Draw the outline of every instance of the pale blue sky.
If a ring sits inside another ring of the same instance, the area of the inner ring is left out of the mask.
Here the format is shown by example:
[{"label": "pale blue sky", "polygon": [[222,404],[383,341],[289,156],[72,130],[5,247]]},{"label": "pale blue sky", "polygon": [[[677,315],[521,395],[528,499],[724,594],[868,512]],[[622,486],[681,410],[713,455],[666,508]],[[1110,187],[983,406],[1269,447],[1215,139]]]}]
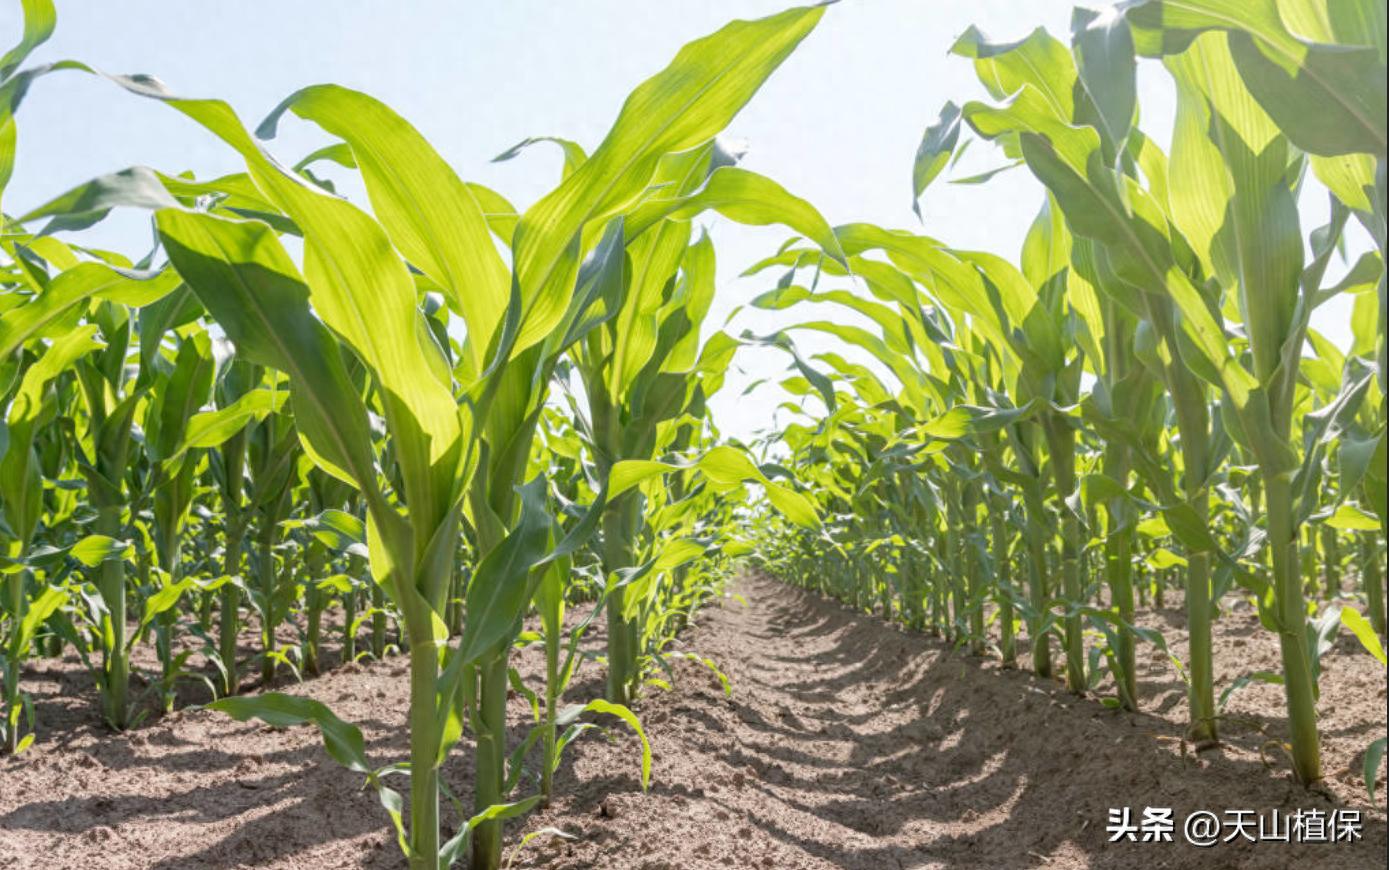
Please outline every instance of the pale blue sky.
[{"label": "pale blue sky", "polygon": [[[559,152],[541,147],[505,164],[489,159],[527,135],[560,135],[595,146],[633,86],[665,65],[682,44],[716,29],[730,18],[767,15],[789,4],[775,0],[656,2],[617,0],[476,2],[327,0],[227,3],[150,0],[59,2],[58,34],[32,61],[77,58],[111,72],[154,74],[180,94],[223,97],[254,124],[290,92],[304,85],[331,81],[367,91],[391,105],[421,130],[464,178],[493,186],[523,208],[558,180]],[[1015,257],[1042,192],[1024,168],[1002,174],[983,186],[933,185],[922,202],[924,227],[910,211],[911,162],[922,131],[945,101],[983,97],[969,62],[946,51],[970,23],[999,41],[1017,39],[1039,24],[1066,40],[1072,3],[1058,0],[848,0],[836,5],[727,131],[751,145],[743,165],[770,176],[817,206],[832,224],[861,221],[919,230],[958,247],[989,250]],[[95,175],[137,164],[206,176],[239,168],[230,151],[177,113],[86,76],[66,72],[38,81],[19,114],[19,156],[15,177],[6,193],[6,210],[15,214]],[[786,239],[783,229],[745,229],[711,219],[722,281],[709,326],[769,286],[776,276],[738,280],[737,274]],[[772,385],[740,397],[750,380],[780,375],[786,360],[777,353],[745,351],[713,410],[727,434],[744,436],[768,424],[781,392]],[[1145,129],[1166,144],[1173,98],[1164,72],[1148,62],[1139,77]],[[145,216],[128,213],[93,231],[90,241],[141,254],[150,241]],[[290,162],[323,142],[310,127],[290,119],[270,148]],[[953,176],[969,175],[1004,162],[991,145],[975,142]],[[740,315],[733,328],[766,332],[791,321],[794,311]],[[1318,312],[1317,325],[1340,342],[1350,307],[1335,303]],[[0,28],[7,41],[18,31],[17,3],[2,4]],[[1325,220],[1322,195],[1308,191],[1306,228]],[[797,340],[811,351],[835,345],[806,336]],[[821,318],[828,312],[818,307],[795,319]]]}]

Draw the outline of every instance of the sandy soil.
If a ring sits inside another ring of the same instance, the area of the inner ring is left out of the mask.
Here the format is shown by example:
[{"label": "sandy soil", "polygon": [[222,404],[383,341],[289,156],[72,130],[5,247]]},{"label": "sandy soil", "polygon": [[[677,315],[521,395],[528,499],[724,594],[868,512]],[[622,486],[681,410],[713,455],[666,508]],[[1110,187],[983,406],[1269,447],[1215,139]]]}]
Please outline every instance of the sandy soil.
[{"label": "sandy soil", "polygon": [[[562,870],[752,868],[1336,868],[1385,867],[1384,791],[1371,808],[1357,772],[1365,745],[1385,732],[1385,672],[1347,636],[1324,661],[1322,712],[1326,788],[1310,792],[1292,783],[1276,751],[1264,761],[1259,747],[1286,734],[1280,687],[1252,685],[1229,700],[1224,748],[1196,756],[1182,744],[1183,685],[1166,659],[1141,646],[1143,714],[1120,714],[1020,670],[1010,670],[769,580],[748,578],[686,633],[682,648],[715,661],[734,686],[731,700],[707,666],[681,659],[673,691],[651,690],[639,710],[656,754],[652,789],[640,792],[635,738],[616,728],[607,740],[590,732],[572,747],[558,778],[556,802],[507,828],[511,867]],[[0,868],[385,868],[403,864],[374,793],[329,760],[312,728],[272,729],[195,709],[179,711],[122,736],[101,729],[74,663],[45,663],[28,676],[44,726],[39,743],[24,756],[0,760]],[[1178,821],[1190,810],[1359,809],[1365,817],[1363,840],[1352,844],[1228,843],[1204,850],[1178,843],[1107,843],[1109,808],[1174,807]],[[398,659],[342,667],[288,690],[314,696],[363,728],[374,763],[405,757],[406,666]],[[1246,611],[1235,609],[1217,623],[1216,662],[1222,686],[1242,672],[1277,666],[1277,641]],[[1183,654],[1180,610],[1171,608],[1145,617]],[[445,779],[466,797],[472,768],[465,746],[446,765]],[[601,689],[598,669],[588,665],[570,695],[580,701]],[[538,687],[541,661],[527,650],[518,663],[529,684]],[[520,697],[513,699],[514,740],[522,737],[530,711]]]}]

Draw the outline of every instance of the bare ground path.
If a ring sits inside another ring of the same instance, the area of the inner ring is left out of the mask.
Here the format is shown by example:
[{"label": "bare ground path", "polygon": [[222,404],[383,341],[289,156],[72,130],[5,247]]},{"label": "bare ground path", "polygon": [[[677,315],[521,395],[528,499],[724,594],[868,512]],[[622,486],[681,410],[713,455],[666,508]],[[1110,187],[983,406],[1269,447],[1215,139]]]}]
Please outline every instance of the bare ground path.
[{"label": "bare ground path", "polygon": [[[656,752],[652,790],[640,793],[634,741],[623,732],[580,738],[557,778],[557,802],[507,829],[512,851],[525,833],[561,829],[573,840],[542,832],[512,855],[514,868],[684,870],[707,868],[1284,868],[1369,868],[1386,866],[1386,816],[1371,807],[1349,770],[1370,738],[1384,732],[1384,670],[1348,645],[1328,655],[1322,703],[1329,780],[1326,792],[1306,792],[1260,760],[1258,748],[1283,728],[1276,693],[1251,689],[1231,702],[1230,742],[1222,751],[1189,756],[1180,746],[1181,685],[1168,667],[1154,662],[1145,678],[1145,714],[1116,713],[1025,672],[1009,670],[764,578],[745,578],[721,604],[703,611],[680,647],[716,663],[732,683],[730,699],[708,666],[681,659],[671,691],[651,689],[639,712]],[[400,863],[374,795],[358,789],[361,779],[331,764],[310,728],[274,730],[191,709],[119,737],[90,726],[46,736],[28,755],[0,762],[0,868],[391,867]],[[1284,845],[1237,842],[1202,850],[1178,843],[1108,843],[1105,828],[1110,807],[1173,807],[1178,821],[1190,810],[1359,809],[1364,813],[1363,839],[1356,843]],[[404,755],[405,665],[400,659],[338,670],[292,689],[324,700],[342,717],[361,724],[376,763]],[[1230,612],[1219,623],[1217,666],[1232,671],[1276,655],[1276,639],[1250,629],[1245,615]],[[466,798],[471,772],[465,750],[448,763],[445,779]],[[571,695],[578,701],[601,687],[597,670],[589,665]],[[529,651],[521,656],[521,672],[534,682],[541,664]],[[530,711],[518,697],[512,707],[518,740]]]}]

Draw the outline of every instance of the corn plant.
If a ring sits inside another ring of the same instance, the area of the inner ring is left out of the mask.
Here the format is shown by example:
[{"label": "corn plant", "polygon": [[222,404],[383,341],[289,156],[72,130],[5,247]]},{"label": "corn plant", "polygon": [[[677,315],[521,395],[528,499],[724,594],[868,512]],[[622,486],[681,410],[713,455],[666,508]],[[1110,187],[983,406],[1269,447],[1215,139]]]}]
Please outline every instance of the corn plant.
[{"label": "corn plant", "polygon": [[[347,141],[372,199],[375,219],[271,161],[225,103],[174,98],[148,78],[115,78],[127,90],[163,101],[207,128],[243,156],[260,210],[292,220],[305,239],[302,275],[265,224],[189,209],[173,197],[187,189],[169,185],[156,215],[161,241],[175,269],[250,362],[287,373],[298,439],[320,468],[355,485],[366,506],[372,572],[401,610],[412,651],[410,835],[400,838],[413,863],[423,867],[453,860],[473,838],[473,866],[497,866],[506,764],[503,746],[508,651],[544,560],[559,558],[592,531],[589,523],[544,556],[548,522],[541,483],[515,488],[516,473],[527,458],[553,369],[567,348],[617,312],[609,304],[626,282],[624,233],[618,216],[638,203],[666,154],[687,151],[717,133],[823,14],[817,7],[734,25],[686,48],[669,68],[635,91],[605,141],[555,190],[519,218],[511,238],[513,269],[509,277],[475,196],[404,120],[365,95],[330,86],[303,89],[281,105],[259,131],[270,136],[280,115],[289,110]],[[459,735],[466,710],[477,737],[476,821],[442,846],[439,841],[437,767]],[[454,371],[421,321],[414,283],[393,245],[441,289],[467,326],[467,338]],[[479,560],[467,590],[465,632],[454,648],[441,627],[459,530],[466,523]],[[218,702],[233,714],[284,717],[282,698]],[[383,467],[366,427],[368,402],[383,415],[389,432]],[[348,373],[342,351],[347,348],[369,373],[372,390],[365,398]],[[391,170],[405,160],[421,171],[407,178]],[[691,111],[691,93],[700,93],[699,111]],[[247,194],[228,183],[223,195]]]},{"label": "corn plant", "polygon": [[[240,685],[237,657],[237,641],[240,631],[239,609],[242,589],[243,544],[249,521],[249,513],[244,501],[247,453],[247,427],[243,427],[229,434],[220,447],[210,452],[210,466],[216,483],[223,520],[222,561],[222,584],[218,590],[219,619],[217,648],[223,676],[222,694],[237,695]],[[252,390],[261,375],[254,366],[242,360],[233,360],[223,370],[215,387],[215,399],[222,410],[232,407]]]},{"label": "corn plant", "polygon": [[0,722],[7,751],[18,754],[33,738],[33,710],[28,706],[29,733],[21,736],[21,718],[27,704],[19,686],[19,674],[40,625],[67,601],[69,593],[64,586],[48,584],[33,588],[33,567],[28,563],[42,516],[39,458],[34,448],[38,430],[56,415],[56,403],[51,384],[80,358],[96,350],[95,328],[87,325],[54,342],[26,367],[9,402],[5,420],[5,450],[0,459],[0,500],[4,509],[5,557],[3,583],[3,604],[9,623],[3,651],[3,683],[4,719]]},{"label": "corn plant", "polygon": [[[711,394],[711,377],[720,377],[731,360],[732,339],[718,332],[700,349],[699,331],[714,294],[714,250],[707,236],[691,243],[691,218],[711,206],[736,221],[759,224],[781,221],[828,246],[831,257],[839,252],[832,231],[815,209],[768,179],[730,165],[733,159],[714,141],[700,148],[662,162],[652,180],[652,187],[674,195],[645,203],[629,223],[632,280],[612,319],[591,332],[575,352],[575,368],[583,384],[588,415],[579,417],[602,476],[607,478],[617,463],[651,461],[684,435]],[[636,661],[641,641],[631,611],[636,600],[626,587],[608,590],[608,700],[627,704],[641,676]],[[622,570],[632,568],[643,524],[643,496],[635,489],[611,494],[605,510],[602,540],[604,569],[613,584]]]},{"label": "corn plant", "polygon": [[[814,206],[744,166],[719,136],[823,16],[822,5],[734,23],[690,44],[633,92],[594,148],[560,137],[527,138],[497,159],[549,142],[564,153],[558,183],[527,209],[459,175],[408,121],[370,95],[331,84],[297,90],[252,129],[223,101],[181,99],[152,77],[107,75],[75,60],[24,67],[56,25],[48,0],[23,0],[24,34],[0,62],[0,195],[14,167],[17,111],[47,74],[80,71],[182,113],[241,160],[240,171],[208,180],[136,167],[103,175],[4,221],[0,253],[0,736],[11,753],[31,745],[38,725],[21,677],[28,661],[72,649],[94,674],[105,720],[117,730],[173,708],[181,680],[204,679],[217,710],[278,725],[314,722],[331,756],[374,786],[411,867],[500,866],[503,822],[554,796],[556,769],[575,738],[610,721],[630,727],[641,744],[641,786],[649,782],[652,752],[634,708],[644,687],[670,685],[675,660],[693,658],[680,635],[746,559],[787,580],[1011,666],[1030,644],[1032,671],[1115,708],[1140,709],[1137,644],[1167,645],[1137,617],[1181,586],[1191,654],[1174,665],[1188,687],[1190,738],[1209,747],[1234,691],[1257,680],[1285,686],[1296,779],[1321,776],[1315,706],[1324,657],[1342,626],[1383,661],[1385,129],[1383,9],[1361,0],[1142,0],[1074,15],[1069,44],[1042,31],[1000,44],[971,29],[953,46],[977,71],[988,98],[944,107],[925,130],[911,166],[915,205],[977,136],[1046,188],[1021,249],[1008,258],[874,223],[829,224]],[[263,688],[321,671],[333,613],[342,615],[341,659],[409,657],[408,759],[375,766],[358,729],[315,700],[271,692],[240,696],[249,664]],[[705,328],[717,292],[715,242],[696,222],[712,211],[735,227],[780,225],[796,235],[745,273],[775,280],[751,305],[787,318],[769,335]],[[763,347],[786,355],[776,428],[748,443],[721,437],[709,408],[739,353]],[[1234,594],[1250,597],[1282,646],[1282,673],[1215,673],[1210,635]],[[137,259],[81,244],[79,234],[119,206],[151,212],[158,245]],[[1138,65],[1161,66],[1177,88],[1177,119],[1169,155],[1140,128]],[[467,731],[475,742],[471,809],[442,786],[438,772]],[[268,149],[292,115],[329,140],[297,161],[277,160]],[[1333,298],[1350,298],[1352,343],[1342,349],[1310,326],[1312,313]],[[1297,204],[1313,175],[1331,193],[1328,224],[1304,232]],[[148,705],[130,692],[132,649],[149,640],[158,659]],[[593,661],[606,668],[606,697],[568,703],[575,675]],[[1328,276],[1354,222],[1375,244],[1334,281]],[[525,739],[507,750],[507,698],[520,696],[531,712]],[[534,643],[544,655],[543,685],[524,680],[513,653]],[[367,196],[357,204],[337,194],[337,174],[355,173]],[[606,656],[584,644],[597,620],[606,621]],[[247,624],[260,630],[251,662],[237,660]],[[795,342],[808,333],[834,346],[807,358]],[[1369,788],[1384,742],[1366,751]],[[447,832],[441,793],[457,816]]]}]

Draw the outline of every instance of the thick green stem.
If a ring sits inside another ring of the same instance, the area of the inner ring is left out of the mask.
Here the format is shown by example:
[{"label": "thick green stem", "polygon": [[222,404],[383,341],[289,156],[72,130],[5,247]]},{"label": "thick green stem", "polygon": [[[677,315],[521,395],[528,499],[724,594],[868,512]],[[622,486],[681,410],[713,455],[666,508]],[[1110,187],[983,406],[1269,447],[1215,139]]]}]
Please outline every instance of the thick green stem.
[{"label": "thick green stem", "polygon": [[[173,644],[174,631],[176,624],[176,612],[171,609],[159,614],[155,621],[157,649],[164,681],[161,686],[161,702],[165,713],[172,712],[175,700],[174,684],[175,670]],[[159,553],[160,566],[167,574],[170,583],[177,583],[181,578],[181,536],[177,528],[169,532],[170,537]],[[142,566],[143,582],[148,583],[147,568]]]},{"label": "thick green stem", "polygon": [[1016,663],[1016,648],[1013,625],[1014,619],[1013,595],[1009,546],[1005,516],[1005,502],[1002,496],[995,496],[990,510],[991,524],[991,554],[994,572],[994,580],[998,595],[998,612],[1000,624],[1000,649],[1003,666],[1014,667]]},{"label": "thick green stem", "polygon": [[[1210,585],[1210,557],[1208,553],[1187,553],[1185,604],[1187,615],[1189,655],[1189,736],[1198,746],[1215,744],[1219,736],[1214,691],[1214,671],[1211,634],[1212,608]],[[1204,389],[1189,370],[1178,363],[1166,368],[1167,383],[1173,397],[1178,431],[1182,446],[1184,496],[1202,526],[1209,526],[1209,494],[1206,477],[1210,445],[1209,414]],[[1161,586],[1157,597],[1161,605]]]},{"label": "thick green stem", "polygon": [[1316,686],[1313,678],[1306,626],[1306,603],[1301,584],[1290,477],[1286,473],[1266,472],[1264,476],[1268,511],[1268,533],[1272,555],[1275,602],[1277,610],[1294,773],[1299,783],[1310,784],[1321,779],[1319,739],[1316,716]]},{"label": "thick green stem", "polygon": [[879,598],[883,611],[883,618],[890,622],[894,615],[894,587],[880,562],[875,559],[872,571],[877,587]]},{"label": "thick green stem", "polygon": [[546,663],[546,677],[545,690],[546,694],[545,727],[543,739],[543,761],[541,785],[542,800],[545,805],[549,804],[552,793],[554,770],[558,763],[557,752],[557,706],[562,689],[559,682],[561,639],[558,631],[547,631],[545,639]]},{"label": "thick green stem", "polygon": [[607,699],[613,703],[627,705],[630,701],[628,690],[631,679],[633,652],[630,644],[631,634],[628,630],[627,622],[622,615],[622,609],[625,605],[624,590],[617,590],[608,597],[606,608],[608,665],[606,689]]},{"label": "thick green stem", "polygon": [[[681,565],[674,569],[672,579],[672,596],[682,595],[686,593],[688,588],[689,565]],[[671,632],[679,634],[685,628],[687,620],[686,612],[682,611],[675,614],[672,620]]]},{"label": "thick green stem", "polygon": [[[1317,545],[1315,528],[1308,525],[1302,528],[1300,533],[1301,545],[1297,550],[1300,568],[1300,576],[1305,585],[1316,585],[1319,574],[1317,568]],[[1324,584],[1316,588],[1304,590],[1308,596],[1315,596],[1320,589],[1324,590]]]},{"label": "thick green stem", "polygon": [[984,655],[986,643],[984,616],[984,579],[972,538],[977,535],[977,498],[976,491],[973,486],[965,488],[962,497],[962,512],[965,523],[961,539],[967,596],[967,617],[969,629],[969,644],[971,652],[976,655]]},{"label": "thick green stem", "polygon": [[1084,694],[1087,689],[1085,652],[1082,625],[1082,618],[1077,609],[1083,603],[1084,593],[1080,576],[1078,555],[1080,534],[1078,519],[1068,514],[1062,521],[1063,541],[1061,569],[1067,612],[1064,618],[1065,650],[1068,689],[1075,694]]},{"label": "thick green stem", "polygon": [[219,622],[219,654],[225,670],[223,690],[225,695],[235,695],[239,690],[239,676],[237,658],[238,648],[237,644],[240,627],[239,609],[240,601],[240,589],[233,580],[240,576],[242,543],[244,529],[239,521],[231,521],[227,526],[223,569],[228,581],[219,588],[220,605]]},{"label": "thick green stem", "polygon": [[411,795],[409,823],[410,863],[411,870],[438,870],[439,837],[439,794],[437,760],[439,736],[436,732],[437,682],[437,660],[433,645],[425,643],[410,655],[411,692],[409,717],[411,769],[410,787]]},{"label": "thick green stem", "polygon": [[1134,599],[1132,556],[1133,533],[1130,528],[1117,533],[1107,548],[1107,569],[1110,579],[1112,605],[1116,607],[1121,621],[1117,634],[1118,644],[1116,655],[1121,672],[1119,681],[1121,701],[1126,709],[1137,710],[1136,660],[1134,635],[1130,627],[1133,623],[1135,610]]},{"label": "thick green stem", "polygon": [[913,630],[921,631],[924,624],[924,591],[922,581],[920,561],[916,552],[908,549],[902,556],[901,566],[905,574],[904,586],[905,608],[907,623]]},{"label": "thick green stem", "polygon": [[1323,525],[1321,529],[1321,540],[1323,561],[1324,597],[1329,601],[1341,593],[1340,554],[1339,540],[1335,529],[1329,525]]},{"label": "thick green stem", "polygon": [[[362,599],[358,584],[354,583],[353,590],[344,595],[344,606],[345,610],[343,632],[343,646],[342,659],[343,663],[356,661],[357,655],[357,630],[358,608]],[[365,559],[359,555],[351,554],[348,559],[348,570],[354,581],[363,582],[374,588],[378,587],[369,573]]]},{"label": "thick green stem", "polygon": [[962,518],[959,506],[960,494],[952,481],[948,481],[945,488],[946,508],[946,521],[945,543],[947,560],[946,564],[948,583],[945,592],[950,604],[946,638],[956,643],[966,635],[967,627],[964,612],[966,594],[962,553],[961,534]]},{"label": "thick green stem", "polygon": [[[18,682],[21,662],[28,654],[28,649],[11,649],[15,660],[7,661],[4,673],[4,699],[6,703],[5,750],[12,755],[17,751],[18,746],[21,716],[19,710],[21,704]],[[27,608],[27,599],[24,591],[26,571],[19,571],[8,575],[0,581],[4,586],[12,623],[12,631],[23,621]]]},{"label": "thick green stem", "polygon": [[12,756],[18,751],[18,745],[21,717],[19,709],[21,703],[19,695],[18,682],[19,667],[17,662],[6,669],[4,676],[4,697],[6,702],[5,751]]},{"label": "thick green stem", "polygon": [[261,642],[262,648],[261,679],[263,688],[272,686],[276,673],[276,662],[272,655],[276,649],[274,601],[276,590],[276,575],[273,552],[273,532],[263,532],[259,543],[258,566],[258,577],[260,590],[263,600],[263,608],[261,624]]},{"label": "thick green stem", "polygon": [[319,653],[323,607],[323,593],[314,586],[315,581],[311,576],[306,587],[307,626],[303,646],[304,669],[307,674],[317,675],[319,671]]},{"label": "thick green stem", "polygon": [[[613,703],[629,705],[638,677],[636,659],[638,653],[635,626],[622,615],[626,604],[625,589],[615,589],[609,593],[606,606],[608,666],[607,679],[607,699]],[[603,518],[602,564],[608,583],[615,582],[615,572],[632,564],[636,525],[640,518],[641,505],[637,493],[627,493],[607,505]]]},{"label": "thick green stem", "polygon": [[221,449],[222,466],[221,499],[226,523],[223,560],[223,572],[228,581],[219,589],[219,626],[218,649],[225,673],[223,689],[226,695],[234,695],[239,691],[238,640],[241,627],[240,613],[241,587],[234,581],[241,579],[243,568],[243,545],[246,529],[246,515],[242,503],[248,430],[243,428],[225,442]]},{"label": "thick green stem", "polygon": [[357,615],[357,604],[358,594],[355,589],[343,594],[342,599],[344,611],[344,618],[342,630],[342,650],[341,657],[342,663],[354,662],[356,655],[356,633],[354,627]]},{"label": "thick green stem", "polygon": [[[103,619],[104,635],[109,638],[109,645],[103,649],[103,716],[113,729],[123,730],[129,725],[129,651],[127,647],[127,604],[124,560],[114,558],[103,561],[98,570],[98,590],[108,613]],[[100,506],[95,526],[98,533],[119,539],[122,531],[120,506]]]},{"label": "thick green stem", "polygon": [[1032,652],[1033,670],[1038,676],[1049,677],[1052,673],[1050,642],[1050,632],[1042,629],[1047,609],[1046,574],[1046,549],[1042,529],[1035,521],[1029,520],[1028,533],[1029,600],[1034,615],[1029,630],[1032,641]]},{"label": "thick green stem", "polygon": [[1385,575],[1380,571],[1375,533],[1367,532],[1360,535],[1359,571],[1362,587],[1367,603],[1368,617],[1374,630],[1383,638],[1386,632]]},{"label": "thick green stem", "polygon": [[449,629],[450,637],[456,637],[462,634],[464,623],[464,613],[463,600],[466,588],[468,576],[463,570],[456,570],[451,577],[449,599],[446,609],[446,623]]},{"label": "thick green stem", "polygon": [[1087,689],[1085,651],[1081,616],[1077,609],[1084,604],[1084,592],[1080,574],[1080,523],[1074,512],[1066,503],[1075,491],[1075,431],[1063,420],[1049,414],[1043,423],[1050,449],[1053,478],[1057,499],[1062,511],[1061,533],[1062,537],[1061,568],[1063,595],[1067,612],[1063,617],[1067,686],[1072,693],[1084,694]]},{"label": "thick green stem", "polygon": [[[475,798],[474,811],[480,812],[489,806],[502,803],[505,778],[506,697],[508,687],[506,654],[502,652],[485,660],[479,668],[480,685],[478,703]],[[478,825],[473,835],[471,870],[496,870],[500,865],[502,846],[502,822],[489,821]]]},{"label": "thick green stem", "polygon": [[303,557],[306,618],[307,622],[302,652],[305,672],[318,675],[321,640],[322,615],[328,601],[328,596],[318,585],[327,573],[328,563],[327,551],[322,543],[311,539],[307,544]]},{"label": "thick green stem", "polygon": [[1205,553],[1188,554],[1185,595],[1189,634],[1189,695],[1190,713],[1189,736],[1199,746],[1209,745],[1219,740],[1214,695],[1212,641],[1212,608],[1210,588],[1210,568],[1209,555]]},{"label": "thick green stem", "polygon": [[[1208,485],[1210,442],[1210,415],[1205,386],[1180,358],[1175,307],[1166,300],[1158,304],[1151,294],[1147,296],[1149,318],[1168,349],[1169,359],[1163,363],[1163,379],[1173,403],[1183,462],[1182,492],[1202,525],[1209,525]],[[1186,604],[1189,640],[1189,666],[1190,736],[1199,744],[1211,744],[1219,740],[1213,690],[1213,663],[1211,657],[1211,610],[1208,554],[1187,553]],[[1158,606],[1163,606],[1163,588],[1160,580],[1155,595]]]},{"label": "thick green stem", "polygon": [[[1110,589],[1112,606],[1116,609],[1120,622],[1116,630],[1117,648],[1114,652],[1118,671],[1116,677],[1121,705],[1131,711],[1137,709],[1135,642],[1131,627],[1134,616],[1134,602],[1132,548],[1135,531],[1132,521],[1130,505],[1126,499],[1116,497],[1106,505],[1107,531],[1105,546],[1105,571]],[[1127,485],[1129,459],[1127,449],[1121,445],[1110,445],[1106,457],[1106,471],[1111,478]]]},{"label": "thick green stem", "polygon": [[385,597],[384,592],[380,584],[370,580],[372,612],[371,617],[371,636],[370,640],[372,656],[377,660],[384,658],[386,642],[387,624],[385,609]]},{"label": "thick green stem", "polygon": [[[931,601],[931,620],[930,633],[934,636],[939,637],[943,635],[946,619],[944,595],[944,583],[938,571],[933,571],[928,579]],[[944,538],[938,532],[935,536],[935,550],[936,560],[935,565],[940,566],[947,564],[944,555]]]}]

